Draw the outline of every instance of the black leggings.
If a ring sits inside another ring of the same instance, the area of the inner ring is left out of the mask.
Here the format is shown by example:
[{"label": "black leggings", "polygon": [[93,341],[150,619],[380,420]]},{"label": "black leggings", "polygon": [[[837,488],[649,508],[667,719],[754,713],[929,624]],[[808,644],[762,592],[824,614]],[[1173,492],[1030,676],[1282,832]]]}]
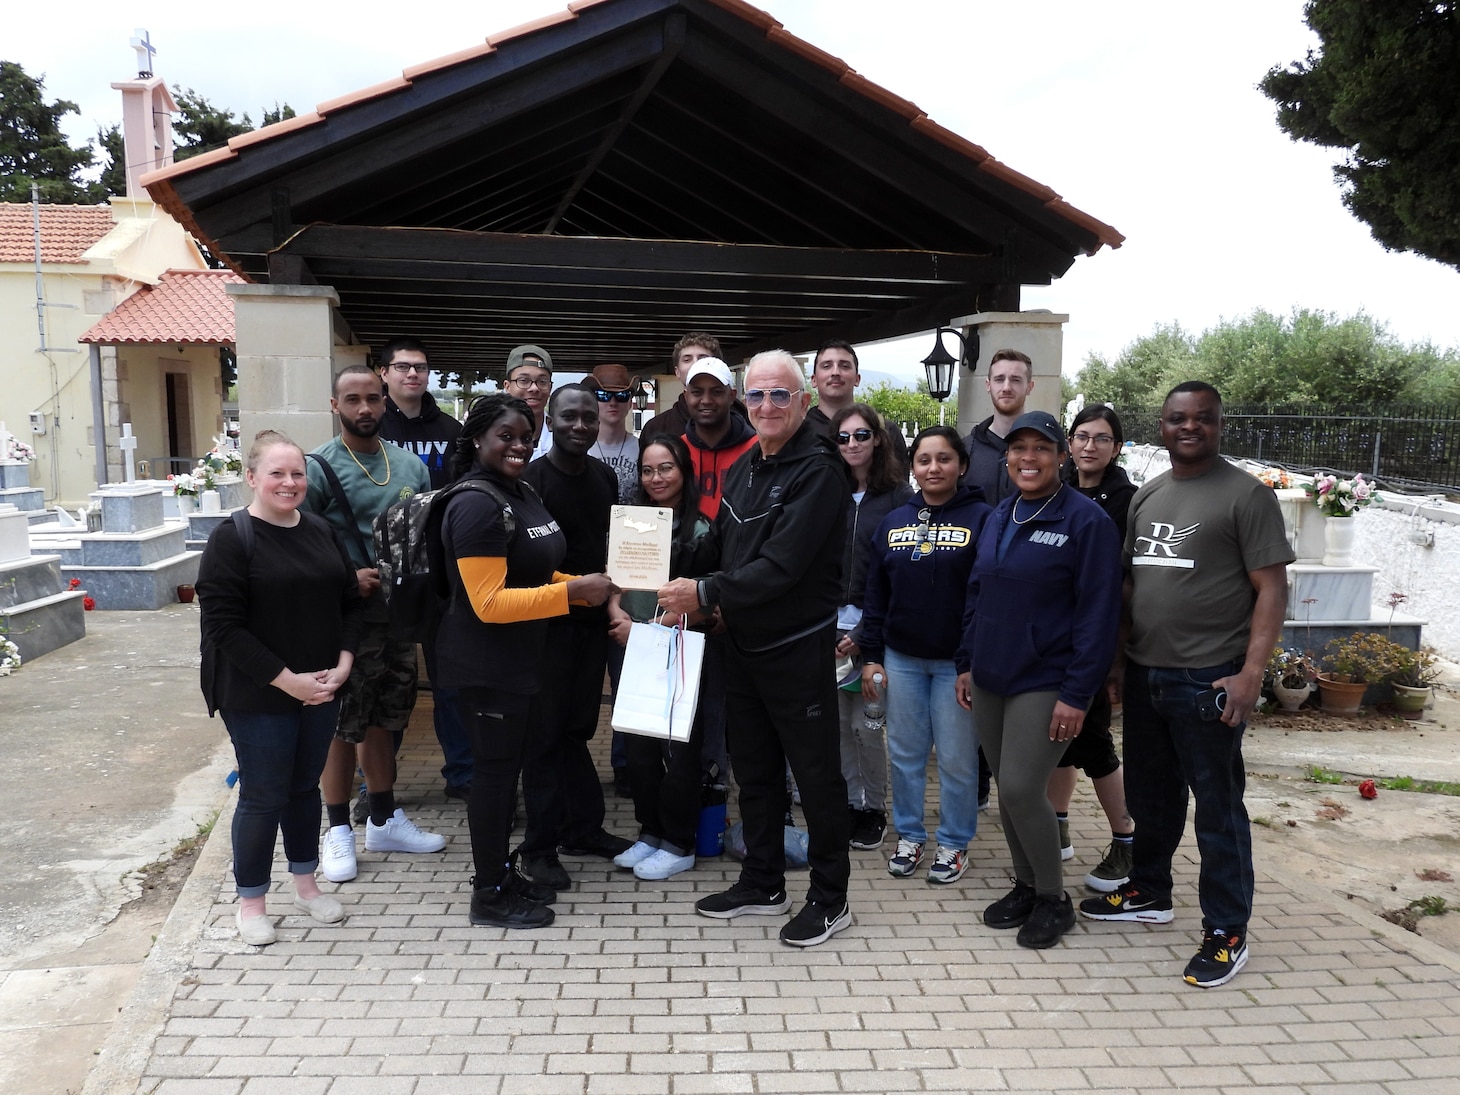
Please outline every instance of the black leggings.
[{"label": "black leggings", "polygon": [[482,687],[462,687],[458,694],[459,713],[471,739],[474,767],[468,811],[469,830],[478,889],[498,885],[508,868],[508,851],[512,829],[517,787],[523,764],[530,697]]}]

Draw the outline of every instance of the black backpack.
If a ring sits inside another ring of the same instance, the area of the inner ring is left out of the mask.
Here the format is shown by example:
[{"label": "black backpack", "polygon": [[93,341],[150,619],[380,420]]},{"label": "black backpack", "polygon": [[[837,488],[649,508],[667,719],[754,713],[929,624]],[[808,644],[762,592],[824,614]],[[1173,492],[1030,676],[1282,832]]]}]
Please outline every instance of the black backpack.
[{"label": "black backpack", "polygon": [[510,536],[517,523],[509,498],[498,486],[482,479],[465,479],[441,489],[415,494],[387,508],[375,518],[372,529],[381,587],[388,604],[391,636],[418,642],[429,640],[444,610],[450,591],[440,527],[448,501],[461,491],[474,490],[489,494],[502,509],[504,526]]}]

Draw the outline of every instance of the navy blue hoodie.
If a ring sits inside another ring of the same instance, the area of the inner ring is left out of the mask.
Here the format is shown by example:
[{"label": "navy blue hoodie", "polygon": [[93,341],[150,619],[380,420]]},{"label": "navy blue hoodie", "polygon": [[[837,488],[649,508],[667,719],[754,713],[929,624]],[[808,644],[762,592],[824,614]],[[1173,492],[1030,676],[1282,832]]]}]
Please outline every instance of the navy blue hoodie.
[{"label": "navy blue hoodie", "polygon": [[[962,637],[963,599],[981,531],[992,511],[976,487],[960,486],[952,498],[940,506],[927,507],[920,492],[887,515],[878,528],[871,545],[863,602],[864,615],[857,634],[864,662],[882,662],[887,646],[906,656],[924,659],[953,659]],[[928,509],[926,537],[920,533],[919,513]]]},{"label": "navy blue hoodie", "polygon": [[963,643],[954,662],[960,672],[971,670],[973,683],[1002,697],[1057,689],[1061,702],[1084,710],[1105,681],[1115,650],[1122,598],[1121,544],[1113,520],[1094,502],[1066,486],[1033,519],[1015,527],[1013,539],[1000,561],[997,549],[1016,503],[1027,513],[1040,507],[1023,501],[1017,493],[1003,500],[983,527],[966,600]]}]

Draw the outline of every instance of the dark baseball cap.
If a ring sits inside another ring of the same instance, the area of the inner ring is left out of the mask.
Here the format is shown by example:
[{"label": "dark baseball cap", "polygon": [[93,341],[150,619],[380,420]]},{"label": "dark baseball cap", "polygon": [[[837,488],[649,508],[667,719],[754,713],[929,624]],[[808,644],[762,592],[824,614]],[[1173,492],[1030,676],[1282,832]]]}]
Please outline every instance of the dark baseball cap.
[{"label": "dark baseball cap", "polygon": [[1053,415],[1043,411],[1029,411],[1019,416],[1013,423],[1005,437],[1012,438],[1014,434],[1022,430],[1033,430],[1054,443],[1062,450],[1068,448],[1066,434]]}]

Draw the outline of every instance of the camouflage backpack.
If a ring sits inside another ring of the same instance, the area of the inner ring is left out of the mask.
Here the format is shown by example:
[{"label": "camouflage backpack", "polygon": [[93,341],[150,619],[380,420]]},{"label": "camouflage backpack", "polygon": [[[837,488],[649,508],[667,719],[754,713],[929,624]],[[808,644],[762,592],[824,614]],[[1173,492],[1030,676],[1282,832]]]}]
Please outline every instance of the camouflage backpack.
[{"label": "camouflage backpack", "polygon": [[381,585],[389,610],[391,636],[418,642],[430,638],[451,595],[440,529],[448,501],[466,489],[489,494],[501,507],[504,526],[510,536],[517,524],[510,500],[497,485],[481,479],[466,479],[441,489],[415,494],[387,508],[375,518],[372,529]]}]

